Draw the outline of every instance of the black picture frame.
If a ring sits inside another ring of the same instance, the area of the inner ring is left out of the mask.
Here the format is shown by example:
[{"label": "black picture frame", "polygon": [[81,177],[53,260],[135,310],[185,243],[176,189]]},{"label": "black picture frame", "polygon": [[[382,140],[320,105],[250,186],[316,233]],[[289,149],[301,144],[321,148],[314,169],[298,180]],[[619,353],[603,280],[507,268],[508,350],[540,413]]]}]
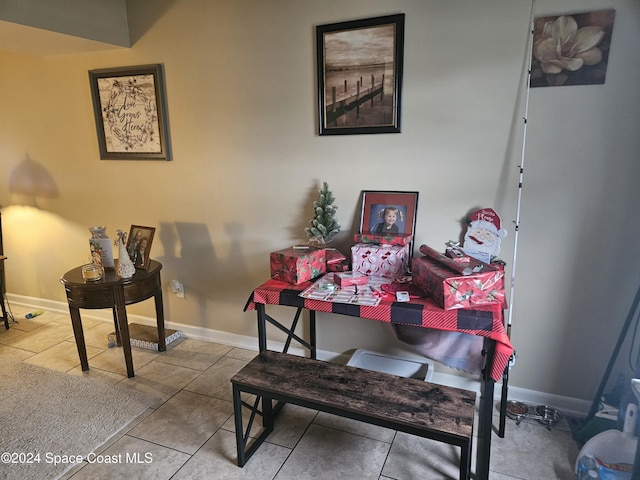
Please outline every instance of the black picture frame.
[{"label": "black picture frame", "polygon": [[135,267],[139,269],[147,269],[150,262],[150,252],[155,232],[155,228],[146,226],[135,225],[131,225],[129,234],[128,234],[126,247],[128,255]]},{"label": "black picture frame", "polygon": [[401,133],[401,104],[404,40],[404,14],[392,15],[316,26],[317,81],[319,124],[319,135]]},{"label": "black picture frame", "polygon": [[144,65],[90,70],[89,75],[100,154],[100,158],[106,160],[171,160],[171,156],[163,66],[159,64]]}]

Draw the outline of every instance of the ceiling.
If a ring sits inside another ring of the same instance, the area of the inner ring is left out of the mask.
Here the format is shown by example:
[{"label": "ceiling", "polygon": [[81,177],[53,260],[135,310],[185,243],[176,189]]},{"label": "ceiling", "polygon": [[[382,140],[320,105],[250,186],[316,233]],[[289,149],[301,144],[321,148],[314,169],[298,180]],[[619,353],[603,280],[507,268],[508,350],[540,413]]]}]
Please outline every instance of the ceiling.
[{"label": "ceiling", "polygon": [[40,56],[62,55],[127,48],[115,45],[59,33],[51,31],[0,20],[0,50]]}]

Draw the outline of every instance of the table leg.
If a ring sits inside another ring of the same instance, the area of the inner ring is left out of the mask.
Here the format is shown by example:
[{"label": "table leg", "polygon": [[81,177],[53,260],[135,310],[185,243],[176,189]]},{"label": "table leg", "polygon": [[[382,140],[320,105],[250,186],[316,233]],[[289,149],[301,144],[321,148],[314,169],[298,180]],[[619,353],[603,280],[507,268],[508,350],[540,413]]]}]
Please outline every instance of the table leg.
[{"label": "table leg", "polygon": [[134,372],[132,358],[132,354],[130,342],[130,337],[128,325],[128,321],[125,306],[124,290],[122,285],[117,285],[114,289],[114,298],[116,317],[119,328],[123,351],[125,359],[128,378],[134,377]]},{"label": "table leg", "polygon": [[259,352],[265,351],[267,348],[266,327],[265,310],[265,305],[258,303],[256,305],[258,333],[258,338]]},{"label": "table leg", "polygon": [[312,359],[317,359],[317,349],[316,326],[316,310],[309,310],[309,330],[310,344],[311,346],[310,351],[310,355]]},{"label": "table leg", "polygon": [[509,367],[508,364],[503,374],[502,383],[501,397],[500,402],[500,411],[499,424],[498,435],[501,439],[505,437],[506,423],[506,418],[508,395]]},{"label": "table leg", "polygon": [[116,338],[115,346],[119,347],[123,346],[122,345],[119,326],[117,320],[117,314],[115,306],[112,309],[112,313]]},{"label": "table leg", "polygon": [[5,305],[5,301],[4,294],[2,290],[0,290],[0,299],[2,312],[2,316],[4,323],[5,327],[8,331],[9,327],[9,318]]},{"label": "table leg", "polygon": [[166,342],[164,320],[163,299],[161,289],[155,296],[155,304],[157,321],[158,339],[159,337],[158,346],[158,351],[166,351]]},{"label": "table leg", "polygon": [[291,326],[287,327],[266,313],[264,304],[256,304],[257,317],[258,321],[258,334],[259,348],[261,352],[267,349],[266,323],[268,322],[275,327],[287,334],[287,339],[284,345],[283,353],[287,353],[292,340],[296,341],[303,347],[307,348],[311,355],[315,360],[315,313],[311,314],[313,319],[309,322],[313,329],[311,334],[312,338],[311,342],[308,342],[298,335],[295,332],[300,316],[303,311],[303,307],[298,306]]},{"label": "table leg", "polygon": [[9,330],[9,317],[5,305],[5,296],[4,275],[5,277],[4,270],[4,259],[0,259],[0,297],[1,307],[5,329]]},{"label": "table leg", "polygon": [[81,364],[82,371],[86,371],[90,369],[89,368],[85,342],[81,320],[80,312],[78,308],[70,306],[69,308],[74,335]]},{"label": "table leg", "polygon": [[479,421],[476,471],[475,480],[489,480],[490,458],[493,421],[494,381],[491,377],[491,366],[493,362],[495,354],[495,341],[485,338],[483,353],[485,356],[485,366],[482,373],[481,384],[481,393],[479,415]]}]

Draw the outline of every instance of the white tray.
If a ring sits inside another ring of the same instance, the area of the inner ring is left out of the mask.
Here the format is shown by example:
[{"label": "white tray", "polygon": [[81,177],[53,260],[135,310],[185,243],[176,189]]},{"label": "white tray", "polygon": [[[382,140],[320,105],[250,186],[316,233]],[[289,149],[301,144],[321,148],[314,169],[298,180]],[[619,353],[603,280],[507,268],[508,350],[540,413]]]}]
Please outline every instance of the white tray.
[{"label": "white tray", "polygon": [[432,377],[434,369],[433,362],[425,358],[405,358],[388,355],[372,351],[362,349],[358,349],[353,354],[347,365],[409,378],[415,378],[429,382]]}]

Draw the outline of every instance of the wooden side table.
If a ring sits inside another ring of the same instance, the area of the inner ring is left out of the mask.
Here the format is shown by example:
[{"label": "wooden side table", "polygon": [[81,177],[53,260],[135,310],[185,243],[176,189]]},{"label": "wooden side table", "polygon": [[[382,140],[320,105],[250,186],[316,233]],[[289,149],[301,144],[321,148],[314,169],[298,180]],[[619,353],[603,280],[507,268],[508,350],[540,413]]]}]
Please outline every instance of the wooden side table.
[{"label": "wooden side table", "polygon": [[158,351],[166,351],[163,304],[160,272],[163,265],[157,261],[151,260],[146,270],[136,269],[136,273],[130,278],[126,279],[119,277],[113,269],[106,270],[102,279],[95,281],[85,281],[82,276],[82,267],[75,268],[64,274],[60,281],[64,285],[68,302],[77,347],[83,372],[89,369],[83,330],[80,313],[80,309],[100,309],[111,308],[113,311],[117,342],[123,349],[128,377],[134,376],[129,330],[126,310],[126,306],[154,297],[156,311],[158,335]]}]

